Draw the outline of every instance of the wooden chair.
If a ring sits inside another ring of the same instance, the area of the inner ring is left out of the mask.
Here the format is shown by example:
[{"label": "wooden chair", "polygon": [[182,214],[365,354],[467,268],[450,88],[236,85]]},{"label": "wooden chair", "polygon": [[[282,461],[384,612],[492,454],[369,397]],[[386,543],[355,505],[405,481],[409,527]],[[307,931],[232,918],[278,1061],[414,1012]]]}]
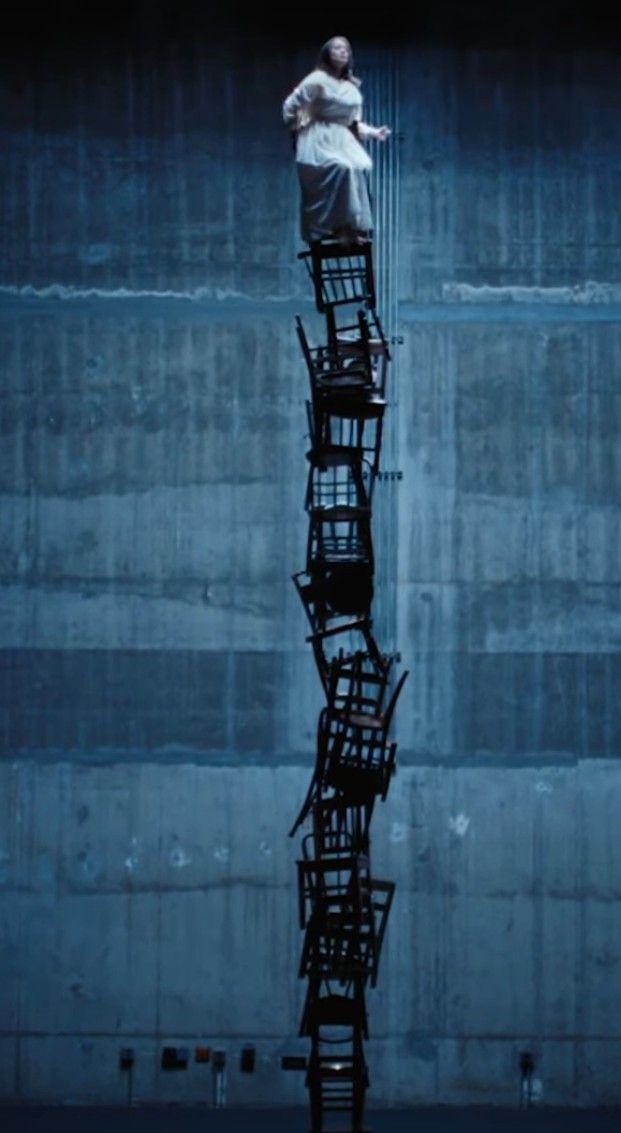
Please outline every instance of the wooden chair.
[{"label": "wooden chair", "polygon": [[368,512],[370,508],[364,477],[362,450],[355,447],[329,445],[312,448],[306,455],[309,463],[309,471],[304,505],[307,512],[312,516],[329,511],[349,509],[358,514],[362,510]]},{"label": "wooden chair", "polygon": [[352,718],[364,717],[376,721],[381,718],[388,688],[393,658],[383,660],[380,665],[373,654],[359,650],[350,655],[341,651],[334,657],[330,667],[330,678],[327,697],[328,708],[331,715],[348,721]]},{"label": "wooden chair", "polygon": [[319,392],[314,401],[307,400],[306,405],[309,429],[313,449],[348,448],[356,452],[362,464],[367,497],[371,501],[375,481],[380,470],[381,449],[386,402],[375,395],[359,397],[328,391]]},{"label": "wooden chair", "polygon": [[369,563],[318,563],[313,565],[312,574],[305,571],[296,572],[292,578],[306,614],[311,631],[306,640],[312,647],[321,681],[327,693],[330,679],[330,667],[337,651],[336,642],[356,642],[374,658],[375,664],[379,669],[387,663],[373,636],[370,611],[373,594],[373,572]]},{"label": "wooden chair", "polygon": [[377,797],[385,802],[396,762],[397,742],[389,740],[388,735],[397,701],[408,674],[406,670],[401,676],[386,706],[378,712],[368,712],[357,706],[351,711],[340,705],[334,711],[329,702],[320,713],[318,723],[316,760],[307,793],[290,833],[294,834],[320,800],[337,793],[350,805],[359,806],[371,805]]},{"label": "wooden chair", "polygon": [[299,970],[299,977],[312,976],[335,980],[370,979],[376,966],[375,931],[375,919],[371,895],[371,882],[368,855],[333,853],[319,858],[298,860],[298,883],[300,926],[306,930]]},{"label": "wooden chair", "polygon": [[371,508],[367,505],[357,507],[351,506],[311,509],[309,513],[309,521],[306,560],[306,572],[311,575],[340,565],[363,564],[372,574],[374,571],[374,553],[371,526]]},{"label": "wooden chair", "polygon": [[375,799],[366,800],[363,804],[352,804],[340,795],[333,795],[327,798],[323,797],[317,799],[312,812],[312,831],[314,850],[314,856],[320,857],[338,849],[355,853],[359,852],[368,855],[370,846],[369,831]]},{"label": "wooden chair", "polygon": [[368,310],[358,309],[355,320],[350,323],[337,325],[334,316],[334,309],[330,307],[326,313],[327,345],[332,355],[343,365],[362,363],[371,366],[373,374],[373,386],[380,396],[385,397],[388,368],[391,357],[389,344],[378,314],[374,309]]},{"label": "wooden chair", "polygon": [[363,245],[344,245],[334,241],[319,241],[306,250],[298,254],[298,258],[303,262],[313,283],[315,302],[318,312],[324,314],[331,309],[363,304],[370,308],[376,307],[376,295],[373,260],[373,247],[371,243]]},{"label": "wooden chair", "polygon": [[337,1038],[321,1035],[313,1038],[306,1077],[306,1083],[309,1093],[311,1124],[311,1133],[329,1133],[325,1122],[328,1114],[348,1115],[348,1129],[353,1133],[363,1133],[363,1117],[366,1091],[369,1084],[368,1071],[364,1054],[363,1037],[359,1031],[353,1030]]},{"label": "wooden chair", "polygon": [[368,1021],[366,1008],[364,983],[359,979],[336,983],[316,976],[309,979],[299,1030],[299,1037],[312,1037],[325,1028],[357,1028],[364,1037],[368,1038]]}]

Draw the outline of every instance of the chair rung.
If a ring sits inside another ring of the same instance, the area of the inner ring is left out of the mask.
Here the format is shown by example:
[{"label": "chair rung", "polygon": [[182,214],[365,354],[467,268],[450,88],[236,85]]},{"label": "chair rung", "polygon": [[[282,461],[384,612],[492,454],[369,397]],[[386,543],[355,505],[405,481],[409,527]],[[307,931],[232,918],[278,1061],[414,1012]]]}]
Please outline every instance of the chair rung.
[{"label": "chair rung", "polygon": [[310,643],[328,637],[344,632],[347,632],[367,625],[366,619],[355,619],[350,622],[345,623],[341,625],[320,631],[314,634],[307,636],[306,641]]}]

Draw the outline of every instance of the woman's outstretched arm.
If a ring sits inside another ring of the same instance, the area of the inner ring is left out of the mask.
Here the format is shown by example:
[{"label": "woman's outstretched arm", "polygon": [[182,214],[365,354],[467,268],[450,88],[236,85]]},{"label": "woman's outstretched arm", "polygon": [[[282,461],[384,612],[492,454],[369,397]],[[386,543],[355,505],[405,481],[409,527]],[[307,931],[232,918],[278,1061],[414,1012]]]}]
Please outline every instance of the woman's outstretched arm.
[{"label": "woman's outstretched arm", "polygon": [[359,138],[363,141],[368,139],[384,141],[391,135],[392,131],[387,125],[375,126],[369,124],[362,121],[357,121],[356,126]]}]

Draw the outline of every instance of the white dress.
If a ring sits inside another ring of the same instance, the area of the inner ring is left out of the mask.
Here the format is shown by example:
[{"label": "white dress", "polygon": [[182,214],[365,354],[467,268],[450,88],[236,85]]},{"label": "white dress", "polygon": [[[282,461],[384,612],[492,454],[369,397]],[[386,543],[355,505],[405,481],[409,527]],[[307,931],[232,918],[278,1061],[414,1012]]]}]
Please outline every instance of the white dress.
[{"label": "white dress", "polygon": [[337,79],[321,69],[316,69],[308,74],[284,101],[282,110],[285,123],[297,130],[296,162],[301,192],[301,238],[309,243],[327,237],[371,232],[372,222],[368,177],[372,164],[371,158],[349,127],[361,121],[362,99],[358,85],[347,79]]}]

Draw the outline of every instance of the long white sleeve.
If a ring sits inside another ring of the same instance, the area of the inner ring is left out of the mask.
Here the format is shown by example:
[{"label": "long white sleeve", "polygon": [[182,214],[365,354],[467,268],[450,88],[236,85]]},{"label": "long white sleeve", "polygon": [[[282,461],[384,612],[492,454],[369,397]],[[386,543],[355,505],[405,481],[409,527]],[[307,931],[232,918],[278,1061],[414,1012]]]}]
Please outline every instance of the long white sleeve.
[{"label": "long white sleeve", "polygon": [[359,119],[358,119],[356,123],[360,139],[364,141],[376,137],[377,128]]},{"label": "long white sleeve", "polygon": [[283,119],[287,126],[300,126],[304,120],[308,121],[310,116],[308,112],[315,99],[320,96],[324,89],[321,80],[321,72],[313,71],[304,78],[284,100],[282,109]]}]

